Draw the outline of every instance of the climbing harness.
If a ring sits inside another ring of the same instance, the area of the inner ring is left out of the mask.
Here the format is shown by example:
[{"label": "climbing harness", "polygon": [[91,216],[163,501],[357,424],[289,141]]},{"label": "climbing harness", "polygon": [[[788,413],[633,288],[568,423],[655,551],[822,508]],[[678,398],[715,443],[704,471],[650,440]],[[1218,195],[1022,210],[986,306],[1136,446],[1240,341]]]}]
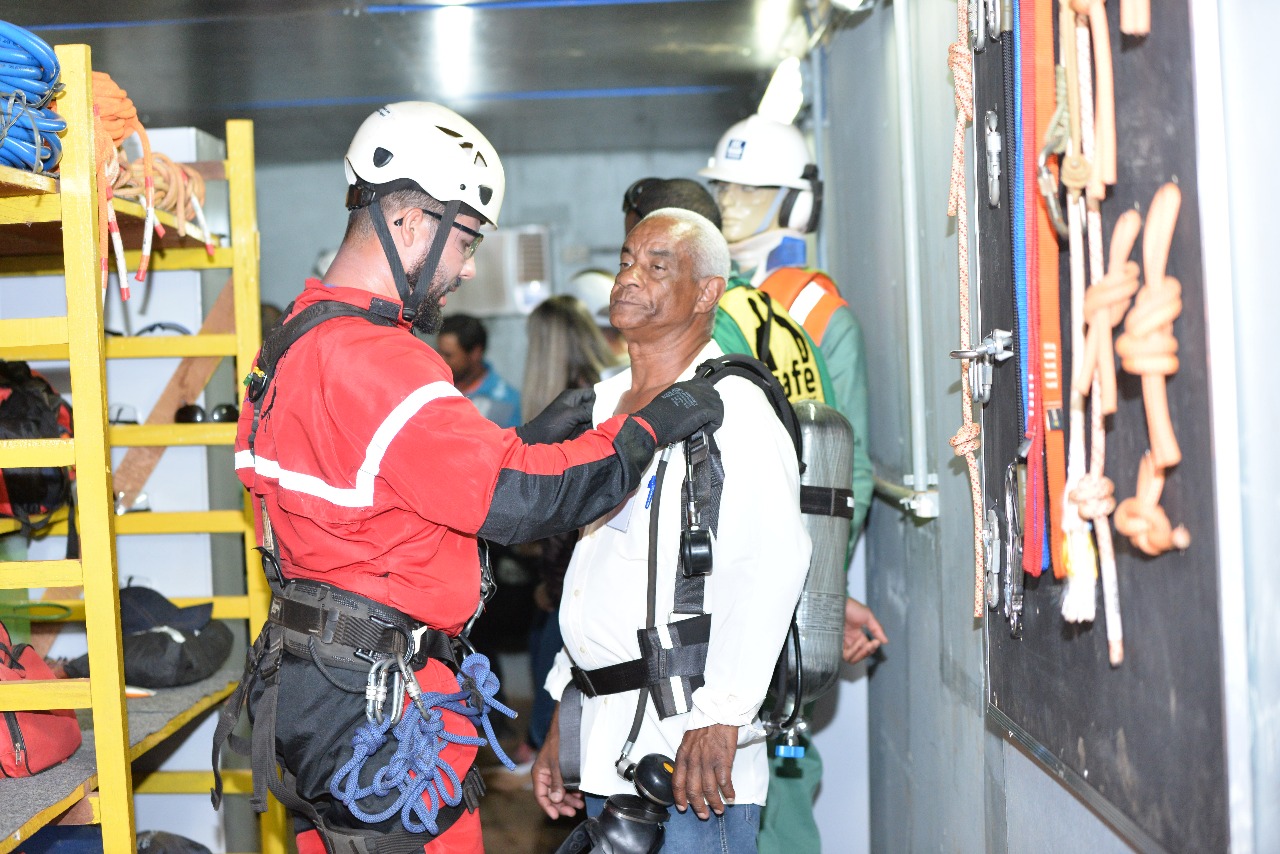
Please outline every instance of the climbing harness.
[{"label": "climbing harness", "polygon": [[[690,616],[661,626],[656,625],[657,549],[662,487],[673,446],[663,449],[653,480],[653,503],[649,518],[648,589],[645,627],[637,631],[640,658],[588,671],[571,665],[571,680],[560,703],[560,768],[567,786],[580,783],[582,698],[638,691],[637,710],[615,766],[620,776],[630,781],[636,763],[631,756],[650,698],[661,720],[691,710],[693,692],[702,686],[712,618],[704,609],[705,578],[713,571],[712,536],[717,528],[724,473],[714,436],[699,432],[684,442],[686,476],[680,492],[684,509],[672,613]],[[785,645],[774,670],[775,706],[764,725],[769,732],[780,736],[779,755],[804,755],[798,736],[805,728],[800,709],[832,686],[838,677],[844,606],[843,583],[844,556],[853,512],[853,492],[845,486],[826,486],[826,482],[847,484],[852,476],[852,434],[846,420],[832,408],[812,400],[790,405],[784,390],[766,365],[743,355],[730,354],[702,363],[695,373],[714,382],[735,375],[755,383],[764,392],[791,439],[801,473],[800,507],[811,532],[828,518],[835,521],[816,538],[813,561]],[[813,469],[806,469],[804,458],[805,436],[815,438]],[[843,426],[845,441],[827,434],[833,421]],[[825,556],[829,565],[814,567]]]},{"label": "climbing harness", "polygon": [[[462,637],[453,638],[379,602],[327,584],[283,577],[280,552],[264,502],[262,508],[262,561],[273,595],[267,622],[248,655],[243,678],[223,710],[214,738],[214,807],[221,802],[220,754],[223,743],[251,755],[254,772],[253,808],[265,810],[267,789],[285,806],[312,823],[330,849],[378,854],[415,850],[450,827],[464,812],[477,810],[485,786],[474,764],[463,777],[439,755],[449,745],[490,745],[506,768],[516,767],[497,742],[489,716],[494,711],[512,718],[516,713],[495,699],[499,684],[485,657],[471,650],[464,637],[495,587],[482,542],[482,598]],[[398,814],[401,827],[385,832],[334,827],[298,789],[296,777],[276,764],[277,707],[281,685],[280,673],[285,655],[311,664],[334,690],[364,698],[364,722],[352,732],[352,757],[328,780],[328,792],[360,822],[374,825]],[[258,430],[275,397],[273,382],[281,359],[301,337],[324,322],[339,317],[359,317],[377,325],[396,327],[402,314],[399,304],[373,297],[368,309],[329,299],[305,308],[269,333],[245,382],[253,414],[247,444],[252,457]],[[432,658],[453,669],[460,691],[422,693],[416,674]],[[253,737],[250,745],[231,734],[250,695],[256,696]],[[469,736],[445,730],[443,714],[452,712],[474,722],[482,735]],[[366,786],[360,783],[370,761],[393,737],[396,750]],[[364,685],[347,685],[338,674],[354,671],[365,675]],[[370,805],[368,798],[385,799],[395,792],[391,805]]]}]

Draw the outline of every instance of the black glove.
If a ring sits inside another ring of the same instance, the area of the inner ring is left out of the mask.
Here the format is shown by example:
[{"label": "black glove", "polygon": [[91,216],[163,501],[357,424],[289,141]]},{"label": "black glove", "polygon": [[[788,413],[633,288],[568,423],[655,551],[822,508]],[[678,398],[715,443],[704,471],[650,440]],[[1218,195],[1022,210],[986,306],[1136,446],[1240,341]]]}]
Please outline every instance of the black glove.
[{"label": "black glove", "polygon": [[718,393],[707,379],[695,378],[673,384],[635,414],[646,421],[653,429],[659,447],[681,440],[702,429],[712,431],[719,426],[723,418],[723,405]]},{"label": "black glove", "polygon": [[594,387],[569,389],[561,393],[540,413],[528,422],[515,428],[520,439],[527,444],[551,444],[575,438],[593,426],[592,414],[595,398]]}]

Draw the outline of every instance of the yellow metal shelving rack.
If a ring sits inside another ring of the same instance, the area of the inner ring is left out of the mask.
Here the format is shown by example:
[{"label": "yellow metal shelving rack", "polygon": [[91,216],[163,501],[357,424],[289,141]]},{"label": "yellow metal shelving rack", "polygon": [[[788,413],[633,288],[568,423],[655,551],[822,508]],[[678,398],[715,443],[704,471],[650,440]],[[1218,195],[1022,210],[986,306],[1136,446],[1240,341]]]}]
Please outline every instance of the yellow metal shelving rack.
[{"label": "yellow metal shelving rack", "polygon": [[[173,239],[159,242],[150,267],[156,270],[231,268],[234,282],[235,333],[147,339],[113,339],[105,342],[97,251],[89,50],[84,46],[57,47],[67,93],[58,106],[68,122],[60,180],[0,169],[0,273],[66,274],[68,317],[0,321],[0,358],[69,359],[75,410],[75,439],[0,443],[0,466],[77,465],[82,560],[0,564],[0,588],[83,586],[85,599],[63,601],[87,626],[91,679],[61,681],[0,691],[0,709],[92,708],[97,771],[55,803],[31,816],[14,836],[0,839],[0,854],[11,850],[31,833],[82,799],[92,808],[89,820],[101,823],[105,852],[133,852],[133,791],[130,763],[229,694],[231,683],[195,699],[178,713],[164,716],[141,737],[128,719],[124,699],[114,534],[187,533],[240,533],[245,546],[246,595],[213,597],[215,619],[247,619],[251,639],[265,622],[270,594],[257,561],[251,509],[247,499],[241,509],[114,516],[109,447],[232,444],[234,424],[107,426],[104,359],[213,356],[235,358],[236,376],[247,375],[260,342],[259,285],[259,239],[256,216],[252,122],[230,120],[226,126],[227,160],[202,165],[206,179],[226,178],[230,188],[230,244],[207,255],[203,246],[185,246]],[[137,791],[204,793],[213,785],[210,772],[156,772],[149,775]],[[263,854],[284,854],[287,815],[274,800],[261,825]],[[142,228],[143,210],[130,201],[113,201],[123,231]],[[61,254],[40,243],[37,232],[42,224],[61,224]],[[249,792],[248,772],[224,772],[228,793]],[[129,701],[140,719],[155,717],[144,701]],[[5,232],[3,225],[25,223],[29,229]],[[173,235],[175,223],[163,213],[160,219]]]},{"label": "yellow metal shelving rack", "polygon": [[32,320],[0,320],[0,340],[6,353],[23,346],[66,348],[74,399],[74,439],[0,443],[0,467],[76,465],[82,559],[45,562],[14,562],[0,567],[0,582],[8,589],[53,585],[83,587],[85,599],[85,621],[92,676],[88,679],[0,685],[0,710],[92,708],[98,791],[93,813],[101,821],[104,851],[130,851],[133,845],[133,805],[124,686],[106,408],[103,318],[97,252],[97,212],[90,90],[90,55],[87,46],[57,48],[67,90],[58,107],[68,124],[59,183],[40,176],[14,180],[7,198],[0,200],[0,223],[62,223],[62,261],[67,293],[67,316]]}]

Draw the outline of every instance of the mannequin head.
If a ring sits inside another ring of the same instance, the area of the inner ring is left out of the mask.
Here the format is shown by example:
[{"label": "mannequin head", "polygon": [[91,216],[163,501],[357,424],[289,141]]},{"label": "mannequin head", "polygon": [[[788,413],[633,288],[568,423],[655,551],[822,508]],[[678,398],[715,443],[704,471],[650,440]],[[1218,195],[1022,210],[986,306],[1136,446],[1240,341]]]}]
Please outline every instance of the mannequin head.
[{"label": "mannequin head", "polygon": [[708,165],[699,174],[712,180],[721,212],[725,237],[732,244],[772,230],[785,229],[807,233],[816,229],[820,213],[821,184],[801,130],[757,114],[733,125],[722,137]]}]

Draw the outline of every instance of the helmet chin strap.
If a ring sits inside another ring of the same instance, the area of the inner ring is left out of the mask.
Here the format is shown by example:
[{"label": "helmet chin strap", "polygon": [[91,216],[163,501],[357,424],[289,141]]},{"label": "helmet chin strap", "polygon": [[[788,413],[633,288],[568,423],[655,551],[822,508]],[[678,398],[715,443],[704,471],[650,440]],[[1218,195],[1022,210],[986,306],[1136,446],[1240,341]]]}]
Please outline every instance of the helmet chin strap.
[{"label": "helmet chin strap", "polygon": [[787,187],[778,187],[773,201],[769,209],[766,214],[761,220],[760,224],[752,236],[756,236],[762,234],[779,226],[786,227],[785,223],[776,223],[782,203],[788,191]]},{"label": "helmet chin strap", "polygon": [[[370,213],[375,232],[383,249],[395,282],[397,292],[403,304],[407,307],[411,294],[411,290],[402,263],[386,222],[380,198],[375,198],[370,205]],[[404,315],[406,320],[411,320],[406,309]]]},{"label": "helmet chin strap", "polygon": [[453,200],[448,202],[437,225],[437,229],[418,283],[417,292],[413,297],[412,306],[406,299],[405,319],[411,322],[416,317],[429,295],[430,285],[434,280],[436,270],[444,249],[452,233],[453,225],[462,205],[461,200]]},{"label": "helmet chin strap", "polygon": [[[383,249],[396,285],[397,292],[403,304],[402,317],[407,322],[412,322],[425,300],[438,263],[451,232],[453,223],[461,206],[461,202],[456,200],[448,203],[436,232],[419,280],[418,292],[415,296],[409,284],[396,247],[387,225],[380,198],[375,198],[371,205],[371,215],[375,232]],[[427,284],[422,284],[425,277]]]}]

